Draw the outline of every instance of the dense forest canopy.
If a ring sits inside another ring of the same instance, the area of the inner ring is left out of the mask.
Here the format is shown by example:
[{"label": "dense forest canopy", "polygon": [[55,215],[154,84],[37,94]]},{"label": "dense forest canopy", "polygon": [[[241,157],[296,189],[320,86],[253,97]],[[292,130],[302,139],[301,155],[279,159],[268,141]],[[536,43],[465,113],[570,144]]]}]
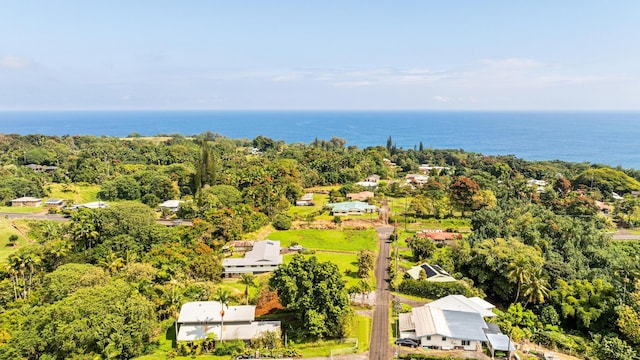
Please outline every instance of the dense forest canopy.
[{"label": "dense forest canopy", "polygon": [[[289,210],[308,188],[325,186],[330,200],[343,200],[346,193],[365,189],[356,183],[375,173],[381,180],[372,201],[381,204],[383,199],[403,199],[407,207],[393,221],[451,218],[469,223],[470,231],[452,247],[437,247],[415,241],[411,248],[413,261],[434,261],[466,282],[453,290],[485,295],[500,305],[499,325],[515,337],[602,357],[613,352],[628,354],[640,350],[640,267],[637,242],[614,243],[607,233],[618,227],[632,228],[640,226],[640,170],[615,168],[595,164],[554,161],[529,162],[509,155],[489,156],[457,150],[397,148],[390,137],[386,145],[359,149],[338,138],[290,144],[260,136],[252,140],[228,139],[211,132],[187,137],[179,135],[151,138],[120,138],[87,136],[0,135],[0,202],[6,206],[19,197],[49,198],[55,186],[68,193],[67,206],[73,205],[72,185],[94,186],[99,200],[114,202],[109,208],[69,210],[69,222],[29,221],[27,232],[32,242],[11,252],[0,272],[0,358],[57,359],[90,354],[108,358],[131,358],[148,352],[165,319],[174,319],[184,301],[212,300],[221,284],[221,262],[226,244],[271,225],[286,228],[293,222],[313,222],[313,217],[299,218]],[[280,269],[269,284],[283,296],[282,304],[297,312],[297,340],[322,336],[342,336],[347,314],[346,290],[334,266],[296,258],[292,264]],[[303,312],[305,299],[296,298],[292,277],[303,269],[305,273],[321,272],[338,294],[339,303],[327,311],[318,305]],[[165,226],[157,223],[157,216],[170,215],[153,211],[161,202],[176,199],[183,200],[176,217],[192,220],[192,226]],[[407,174],[420,173],[422,163],[441,168],[428,171],[428,180],[422,184],[404,182]],[[407,282],[403,287],[414,292],[437,291]],[[606,217],[601,213],[605,203],[612,210]]]}]

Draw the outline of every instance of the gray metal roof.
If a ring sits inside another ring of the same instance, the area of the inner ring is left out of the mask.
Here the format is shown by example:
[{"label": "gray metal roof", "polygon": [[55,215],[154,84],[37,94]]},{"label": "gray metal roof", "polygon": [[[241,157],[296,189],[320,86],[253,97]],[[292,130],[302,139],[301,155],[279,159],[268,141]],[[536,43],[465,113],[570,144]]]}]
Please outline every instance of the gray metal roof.
[{"label": "gray metal roof", "polygon": [[512,351],[516,350],[515,346],[510,340],[508,336],[503,334],[486,334],[487,339],[491,346],[494,350],[505,351]]},{"label": "gray metal roof", "polygon": [[444,310],[443,313],[447,327],[448,327],[452,338],[468,340],[486,341],[487,338],[484,331],[487,327],[487,325],[480,314],[456,311],[452,311]]},{"label": "gray metal roof", "polygon": [[[178,320],[177,322],[182,324],[187,323],[220,323],[222,320],[220,313],[222,309],[221,303],[214,301],[207,301],[205,302],[189,302],[182,305]],[[224,323],[243,322],[252,322],[255,318],[255,305],[242,305],[240,306],[229,306],[224,309],[225,313],[224,318]]]}]

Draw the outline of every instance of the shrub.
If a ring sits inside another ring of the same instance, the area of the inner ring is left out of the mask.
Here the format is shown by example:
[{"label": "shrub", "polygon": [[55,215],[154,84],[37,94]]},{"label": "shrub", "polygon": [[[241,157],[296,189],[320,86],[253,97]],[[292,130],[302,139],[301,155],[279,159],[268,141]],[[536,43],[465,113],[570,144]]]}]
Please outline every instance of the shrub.
[{"label": "shrub", "polygon": [[288,230],[291,226],[292,223],[291,218],[285,215],[280,214],[275,217],[275,218],[273,222],[273,225],[275,229],[280,230]]},{"label": "shrub", "polygon": [[469,287],[466,283],[461,281],[451,282],[431,282],[422,280],[404,279],[400,285],[399,290],[402,293],[427,298],[436,299],[450,295],[459,294],[469,297],[479,296],[484,298],[484,295],[480,289]]}]

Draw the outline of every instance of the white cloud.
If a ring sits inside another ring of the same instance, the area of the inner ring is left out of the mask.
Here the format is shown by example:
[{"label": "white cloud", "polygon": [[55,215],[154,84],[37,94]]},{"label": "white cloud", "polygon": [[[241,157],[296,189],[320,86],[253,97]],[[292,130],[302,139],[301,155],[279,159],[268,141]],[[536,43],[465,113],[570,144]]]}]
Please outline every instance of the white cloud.
[{"label": "white cloud", "polygon": [[451,98],[446,97],[438,95],[433,97],[435,101],[442,103],[446,103],[451,101]]},{"label": "white cloud", "polygon": [[32,66],[31,60],[25,57],[18,56],[8,54],[10,55],[5,55],[0,57],[0,68],[15,69],[21,69],[28,68]]}]

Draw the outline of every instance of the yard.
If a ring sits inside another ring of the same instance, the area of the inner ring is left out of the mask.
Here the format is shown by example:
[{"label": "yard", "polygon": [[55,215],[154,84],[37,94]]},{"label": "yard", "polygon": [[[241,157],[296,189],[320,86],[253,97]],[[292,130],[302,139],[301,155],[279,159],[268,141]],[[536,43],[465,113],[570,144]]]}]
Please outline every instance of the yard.
[{"label": "yard", "polygon": [[[27,245],[27,240],[22,237],[19,232],[14,229],[11,224],[11,220],[5,219],[0,219],[0,262],[4,263],[9,256],[10,255],[21,247]],[[16,246],[10,246],[9,237],[12,235],[18,235],[18,240]]]},{"label": "yard", "polygon": [[375,229],[372,228],[364,230],[349,230],[351,229],[337,230],[301,229],[294,230],[274,231],[266,237],[271,240],[279,240],[282,247],[289,247],[293,241],[308,249],[321,250],[332,250],[339,251],[358,252],[363,249],[377,251],[378,247],[378,238]]},{"label": "yard", "polygon": [[100,185],[81,184],[61,184],[55,183],[47,186],[46,189],[49,193],[49,198],[61,199],[72,202],[74,204],[81,204],[96,201],[98,200],[98,193],[100,190]]}]

